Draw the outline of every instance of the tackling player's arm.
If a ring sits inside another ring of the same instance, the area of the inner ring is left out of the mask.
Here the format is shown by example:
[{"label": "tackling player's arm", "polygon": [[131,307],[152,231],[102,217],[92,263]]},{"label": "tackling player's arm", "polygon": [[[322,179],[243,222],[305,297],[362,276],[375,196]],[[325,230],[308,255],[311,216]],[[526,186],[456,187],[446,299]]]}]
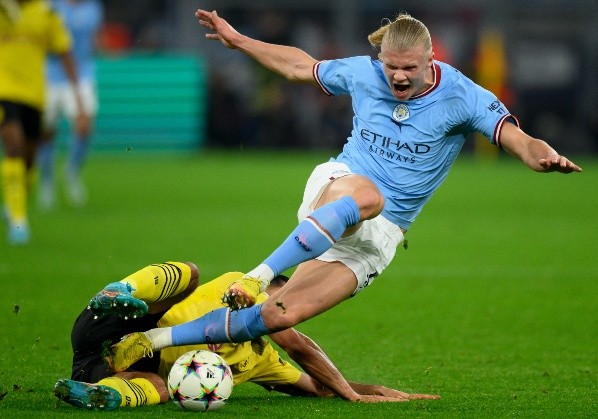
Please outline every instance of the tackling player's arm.
[{"label": "tackling player's arm", "polygon": [[258,62],[265,67],[292,81],[316,84],[317,83],[313,75],[313,67],[318,61],[302,50],[295,47],[267,43],[253,39],[238,32],[225,20],[219,17],[216,11],[209,12],[204,10],[198,9],[195,14],[200,24],[215,32],[206,34],[206,39],[220,40],[227,48],[238,49]]},{"label": "tackling player's arm", "polygon": [[[386,401],[393,401],[398,402],[419,399],[439,399],[440,395],[416,394],[412,394],[379,385],[365,384],[348,381],[348,383],[355,392],[361,396],[357,401],[367,401],[371,402]],[[335,397],[337,394],[309,375],[302,373],[300,378],[295,384],[280,385],[276,385],[266,388],[295,396]],[[383,396],[381,397],[367,397],[369,396]]]},{"label": "tackling player's arm", "polygon": [[365,384],[352,382],[348,382],[325,353],[313,340],[294,329],[289,329],[270,335],[273,341],[279,345],[305,371],[297,382],[292,385],[278,385],[273,387],[274,390],[293,395],[313,396],[324,397],[339,396],[347,400],[362,402],[402,402],[417,399],[437,399],[441,396],[424,394],[411,394],[378,385]]},{"label": "tackling player's arm", "polygon": [[303,375],[293,390],[298,390],[294,393],[291,393],[290,389],[284,390],[279,386],[276,390],[286,392],[290,394],[299,394],[299,392],[321,396],[330,395],[330,389],[335,394],[347,400],[354,401],[360,400],[360,395],[353,390],[340,372],[317,344],[308,337],[293,329],[286,329],[286,330],[269,335],[271,339],[287,353],[310,377],[305,377]]},{"label": "tackling player's arm", "polygon": [[500,135],[500,145],[508,152],[519,159],[534,171],[543,172],[550,172],[557,171],[562,173],[581,172],[582,168],[572,162],[567,158],[559,154],[544,141],[531,137],[514,124],[510,123],[504,123]]},{"label": "tackling player's arm", "polygon": [[325,387],[307,374],[302,372],[299,380],[293,384],[278,384],[270,386],[264,386],[266,389],[284,393],[293,396],[299,396],[308,397],[312,396],[319,397],[333,397],[337,395],[331,391],[331,390]]}]

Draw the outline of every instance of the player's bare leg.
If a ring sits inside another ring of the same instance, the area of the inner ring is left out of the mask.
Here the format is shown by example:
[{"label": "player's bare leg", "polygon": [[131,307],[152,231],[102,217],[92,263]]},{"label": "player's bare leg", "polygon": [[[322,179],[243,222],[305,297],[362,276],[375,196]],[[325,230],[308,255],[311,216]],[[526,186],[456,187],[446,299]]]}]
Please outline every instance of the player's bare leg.
[{"label": "player's bare leg", "polygon": [[373,218],[382,211],[384,204],[384,199],[377,187],[368,179],[362,176],[352,174],[341,177],[329,182],[325,187],[315,206],[314,211],[301,221],[294,231],[283,242],[263,263],[248,273],[246,277],[232,284],[224,295],[223,301],[233,309],[247,308],[253,305],[259,292],[263,291],[273,277],[291,267],[306,261],[312,260],[326,251],[339,239],[353,234],[361,226],[361,221]]},{"label": "player's bare leg", "polygon": [[333,307],[351,296],[357,285],[357,281],[353,272],[343,264],[339,262],[325,262],[317,260],[310,260],[299,265],[289,280],[284,286],[274,293],[263,303],[261,311],[265,325],[271,330],[275,331],[292,327]]}]

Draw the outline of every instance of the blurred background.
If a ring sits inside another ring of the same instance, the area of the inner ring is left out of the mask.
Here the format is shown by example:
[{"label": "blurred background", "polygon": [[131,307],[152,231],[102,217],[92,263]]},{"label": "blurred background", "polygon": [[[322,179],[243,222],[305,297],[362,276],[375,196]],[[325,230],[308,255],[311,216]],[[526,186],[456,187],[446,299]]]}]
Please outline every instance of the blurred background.
[{"label": "blurred background", "polygon": [[[249,2],[226,0],[193,2],[186,0],[104,0],[105,22],[100,35],[99,81],[100,109],[94,140],[95,149],[132,148],[271,148],[340,149],[351,128],[351,104],[344,98],[330,99],[313,86],[296,86],[260,68],[242,54],[225,48],[218,42],[204,40],[205,29],[198,25],[193,14],[196,8],[214,9],[241,32],[264,41],[299,46],[318,59],[377,54],[367,42],[367,35],[379,27],[383,18],[392,18],[403,10],[423,21],[430,29],[437,59],[450,63],[497,95],[520,120],[525,131],[546,140],[563,153],[592,155],[598,153],[598,2],[594,0],[456,0],[449,2],[426,0],[406,0],[399,2],[376,0],[253,0]],[[491,155],[496,152],[486,146],[486,140],[467,141],[468,150]]]}]

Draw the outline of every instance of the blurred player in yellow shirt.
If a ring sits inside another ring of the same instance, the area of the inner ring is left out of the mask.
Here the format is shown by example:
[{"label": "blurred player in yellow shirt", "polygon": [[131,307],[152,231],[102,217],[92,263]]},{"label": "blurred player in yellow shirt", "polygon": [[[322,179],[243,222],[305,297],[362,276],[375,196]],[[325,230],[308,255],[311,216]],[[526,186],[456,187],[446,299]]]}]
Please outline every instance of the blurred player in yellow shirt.
[{"label": "blurred player in yellow shirt", "polygon": [[[37,148],[41,135],[41,117],[45,101],[45,65],[47,54],[52,53],[61,56],[63,64],[77,95],[78,109],[82,109],[75,68],[70,54],[71,38],[59,15],[53,11],[45,0],[0,0],[0,134],[3,146],[3,156],[0,168],[3,189],[4,215],[8,224],[8,243],[17,245],[27,243],[30,237],[27,212],[27,195]],[[89,122],[84,113],[80,112],[77,122],[84,131]]]}]

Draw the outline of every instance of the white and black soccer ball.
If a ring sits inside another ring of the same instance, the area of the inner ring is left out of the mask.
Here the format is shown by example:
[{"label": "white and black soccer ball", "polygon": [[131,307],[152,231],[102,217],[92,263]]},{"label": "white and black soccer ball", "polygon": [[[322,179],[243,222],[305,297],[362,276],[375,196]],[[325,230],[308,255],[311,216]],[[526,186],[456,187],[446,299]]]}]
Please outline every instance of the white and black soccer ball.
[{"label": "white and black soccer ball", "polygon": [[217,410],[222,407],[231,394],[233,386],[233,378],[230,368],[219,355],[209,351],[201,350],[195,350],[185,353],[176,360],[168,376],[168,390],[173,401],[183,409],[197,411]]}]

